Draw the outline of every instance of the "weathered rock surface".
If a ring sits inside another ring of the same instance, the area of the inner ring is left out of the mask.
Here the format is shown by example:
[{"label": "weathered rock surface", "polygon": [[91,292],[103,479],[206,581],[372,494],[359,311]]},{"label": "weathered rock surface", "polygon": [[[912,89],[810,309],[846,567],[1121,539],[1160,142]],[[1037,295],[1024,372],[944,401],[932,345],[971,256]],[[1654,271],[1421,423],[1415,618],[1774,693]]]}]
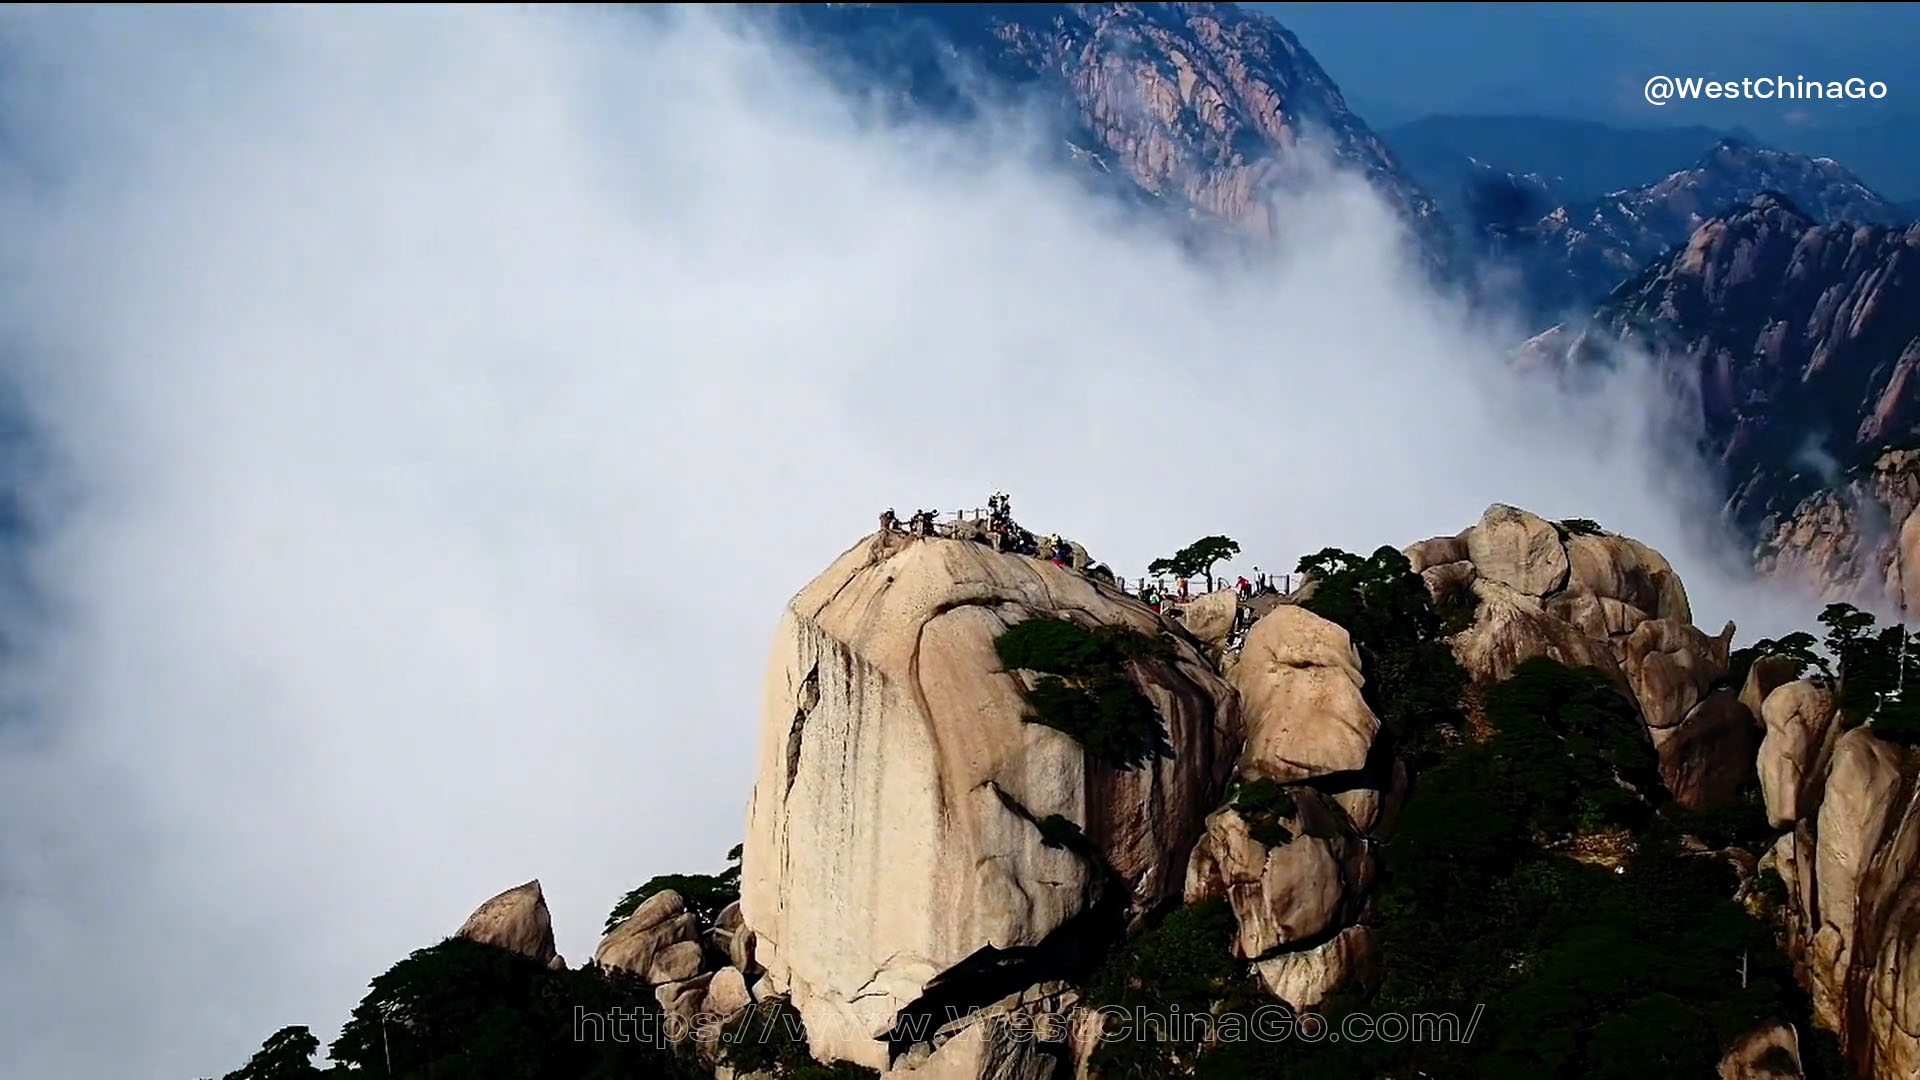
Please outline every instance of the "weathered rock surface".
[{"label": "weathered rock surface", "polygon": [[456,936],[511,951],[551,966],[557,957],[550,914],[538,879],[498,894],[481,905],[456,932]]},{"label": "weathered rock surface", "polygon": [[930,1043],[916,1047],[881,1075],[888,1080],[1066,1080],[1074,1057],[1083,1065],[1086,1055],[1070,1046],[1073,1009],[1080,1003],[1079,992],[1060,982],[1048,982],[1005,997],[971,1015],[945,1024]]},{"label": "weathered rock surface", "polygon": [[1250,836],[1248,823],[1231,807],[1209,816],[1206,835],[1195,848],[1188,867],[1186,895],[1189,902],[1224,896],[1239,923],[1234,954],[1244,959],[1259,959],[1281,948],[1340,929],[1358,917],[1373,877],[1373,863],[1366,839],[1354,830],[1340,811],[1311,788],[1297,786],[1286,789],[1295,801],[1296,813],[1281,822],[1293,839],[1271,848]]},{"label": "weathered rock surface", "polygon": [[[1733,693],[1709,703],[1709,692],[1727,673],[1733,626],[1712,638],[1692,625],[1690,604],[1682,581],[1662,554],[1632,538],[1592,530],[1591,523],[1554,523],[1515,507],[1495,503],[1460,538],[1432,538],[1405,549],[1438,607],[1447,608],[1471,601],[1473,621],[1450,639],[1456,657],[1478,684],[1504,681],[1523,662],[1538,657],[1600,672],[1633,700],[1660,756],[1663,777],[1682,804],[1700,807],[1733,794],[1752,768],[1756,721]],[[1464,552],[1466,560],[1444,561]]]},{"label": "weathered rock surface", "polygon": [[1254,971],[1269,993],[1298,1009],[1312,1009],[1348,982],[1365,979],[1372,961],[1371,931],[1365,926],[1351,926],[1316,946],[1295,952],[1280,953],[1255,963]]},{"label": "weathered rock surface", "polygon": [[1700,810],[1734,798],[1753,774],[1756,750],[1760,740],[1753,716],[1730,690],[1720,689],[1700,701],[1678,726],[1657,740],[1661,779],[1679,805]]},{"label": "weathered rock surface", "polygon": [[1233,632],[1238,615],[1239,599],[1234,590],[1222,589],[1202,595],[1183,606],[1179,619],[1183,627],[1210,650],[1218,650],[1226,646]]},{"label": "weathered rock surface", "polygon": [[967,543],[876,535],[848,552],[790,602],[777,632],[766,683],[759,767],[747,825],[741,907],[770,991],[788,994],[807,1024],[815,1057],[885,1068],[886,1047],[875,1039],[934,977],[979,951],[1037,945],[1093,903],[1104,879],[1081,854],[1045,844],[1034,822],[1057,814],[1080,828],[1140,906],[1179,894],[1188,852],[1219,798],[1241,740],[1236,696],[1193,647],[1170,638],[1173,659],[1136,661],[1131,675],[1162,716],[1171,755],[1130,771],[1091,761],[1074,738],[1026,721],[1022,676],[1002,670],[992,643],[1009,625],[1040,614],[1158,634],[1160,618],[1134,599],[1061,567]]},{"label": "weathered rock surface", "polygon": [[[1770,739],[1819,749],[1775,752],[1769,791],[1769,813],[1776,821],[1793,813],[1799,824],[1769,852],[1769,861],[1788,888],[1788,942],[1804,972],[1817,1024],[1838,1033],[1849,1068],[1862,1077],[1908,1077],[1920,1073],[1920,880],[1920,755],[1876,737],[1869,724],[1842,731],[1831,713],[1831,699],[1823,690],[1803,682],[1780,687],[1764,703]],[[1802,768],[1794,807],[1775,807]]]},{"label": "weathered rock surface", "polygon": [[1467,556],[1480,578],[1536,598],[1555,592],[1566,582],[1569,571],[1568,554],[1553,525],[1538,516],[1510,506],[1496,504],[1488,508],[1476,526],[1466,533]]},{"label": "weathered rock surface", "polygon": [[[650,897],[604,937],[595,952],[594,959],[601,966],[641,976],[654,985],[676,982],[689,978],[699,969],[698,921],[686,909],[682,897],[675,891],[665,890]],[[685,971],[688,946],[694,961],[693,971]]]},{"label": "weathered rock surface", "polygon": [[[1776,828],[1789,828],[1806,813],[1806,784],[1836,713],[1831,693],[1824,687],[1805,680],[1782,684],[1766,695],[1759,711],[1765,728],[1757,765],[1769,821]],[[1749,677],[1748,688],[1754,689],[1756,679]],[[1756,676],[1764,660],[1754,665]]]},{"label": "weathered rock surface", "polygon": [[1239,694],[1247,741],[1241,759],[1242,771],[1284,782],[1361,769],[1381,725],[1363,698],[1360,660],[1345,629],[1300,606],[1290,604],[1277,606],[1249,629],[1229,678]]}]

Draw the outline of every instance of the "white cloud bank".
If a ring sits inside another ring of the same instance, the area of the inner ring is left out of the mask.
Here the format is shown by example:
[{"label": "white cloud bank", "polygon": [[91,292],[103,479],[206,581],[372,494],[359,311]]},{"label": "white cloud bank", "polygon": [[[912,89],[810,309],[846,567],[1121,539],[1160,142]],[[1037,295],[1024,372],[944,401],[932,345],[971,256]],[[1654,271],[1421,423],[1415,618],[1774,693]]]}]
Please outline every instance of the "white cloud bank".
[{"label": "white cloud bank", "polygon": [[330,1035],[377,972],[448,932],[486,896],[537,875],[546,886],[566,955],[580,962],[619,893],[658,871],[713,871],[743,830],[764,651],[781,603],[891,507],[975,505],[1005,487],[1023,521],[1081,539],[1124,574],[1202,533],[1227,532],[1272,570],[1330,543],[1363,550],[1462,528],[1493,500],[1602,521],[1674,554],[1711,629],[1748,595],[1714,583],[1661,485],[1700,490],[1649,448],[1650,399],[1619,390],[1559,406],[1496,389],[1500,339],[1466,325],[1403,274],[1391,220],[1360,187],[1338,181],[1284,208],[1292,246],[1275,264],[1209,274],[1011,153],[863,124],[787,60],[702,21],[662,30],[610,12],[17,9],[0,14],[0,133],[18,161],[0,192],[0,347],[60,468],[38,474],[44,523],[29,556],[46,617],[17,617],[7,688],[25,708],[0,724],[0,1075],[85,1078],[218,1076],[288,1022]]}]

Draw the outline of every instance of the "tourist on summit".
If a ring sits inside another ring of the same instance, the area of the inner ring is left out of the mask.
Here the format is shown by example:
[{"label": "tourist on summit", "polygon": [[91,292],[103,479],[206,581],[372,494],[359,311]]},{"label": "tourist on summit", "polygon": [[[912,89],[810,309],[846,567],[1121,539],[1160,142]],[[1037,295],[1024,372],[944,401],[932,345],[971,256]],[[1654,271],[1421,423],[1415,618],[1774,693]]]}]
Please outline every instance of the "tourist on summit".
[{"label": "tourist on summit", "polygon": [[1252,592],[1252,583],[1243,575],[1238,578],[1236,586],[1239,596],[1243,599],[1251,598]]},{"label": "tourist on summit", "polygon": [[1189,599],[1189,583],[1187,577],[1180,577],[1176,579],[1177,597],[1179,601],[1184,602]]}]

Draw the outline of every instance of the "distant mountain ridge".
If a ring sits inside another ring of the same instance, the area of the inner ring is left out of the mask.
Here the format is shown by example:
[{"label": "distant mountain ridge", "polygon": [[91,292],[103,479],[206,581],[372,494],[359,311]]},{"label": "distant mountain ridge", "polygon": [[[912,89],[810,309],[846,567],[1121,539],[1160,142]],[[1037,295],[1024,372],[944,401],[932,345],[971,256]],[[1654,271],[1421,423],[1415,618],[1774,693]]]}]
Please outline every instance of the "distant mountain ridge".
[{"label": "distant mountain ridge", "polygon": [[798,45],[836,79],[862,94],[889,93],[901,108],[965,118],[979,99],[1018,99],[1051,115],[1064,135],[1066,158],[1117,175],[1151,201],[1246,236],[1271,237],[1277,228],[1266,195],[1297,180],[1304,162],[1299,148],[1314,143],[1369,182],[1436,256],[1448,247],[1436,205],[1403,171],[1387,147],[1346,104],[1336,85],[1290,33],[1272,19],[1229,4],[1109,4],[1052,5],[911,5],[841,4],[760,7],[784,38]]},{"label": "distant mountain ridge", "polygon": [[[1812,576],[1822,588],[1864,575],[1874,587],[1893,548],[1891,530],[1909,515],[1920,492],[1920,428],[1920,226],[1829,224],[1776,193],[1761,193],[1735,213],[1703,222],[1684,245],[1619,287],[1585,324],[1558,326],[1527,343],[1525,357],[1538,362],[1606,362],[1609,344],[1623,342],[1646,350],[1671,377],[1699,388],[1704,450],[1725,476],[1728,517],[1758,544],[1763,567],[1803,562],[1814,548]],[[1862,475],[1888,473],[1869,485],[1882,506],[1833,506],[1833,495]]]},{"label": "distant mountain ridge", "polygon": [[1903,208],[1875,192],[1839,163],[1723,139],[1691,166],[1645,186],[1614,192],[1583,204],[1560,205],[1533,222],[1495,237],[1495,255],[1520,267],[1527,286],[1526,306],[1544,321],[1555,321],[1564,314],[1591,306],[1654,261],[1687,242],[1705,221],[1743,208],[1762,193],[1774,192],[1819,224],[1893,225],[1912,219]]},{"label": "distant mountain ridge", "polygon": [[1480,168],[1522,176],[1534,175],[1550,179],[1558,203],[1587,202],[1607,193],[1633,188],[1685,168],[1726,137],[1753,144],[1754,136],[1740,129],[1723,130],[1699,126],[1639,130],[1615,128],[1595,121],[1543,116],[1467,116],[1437,115],[1383,129],[1380,134],[1409,174],[1434,196],[1448,214],[1468,194]]}]

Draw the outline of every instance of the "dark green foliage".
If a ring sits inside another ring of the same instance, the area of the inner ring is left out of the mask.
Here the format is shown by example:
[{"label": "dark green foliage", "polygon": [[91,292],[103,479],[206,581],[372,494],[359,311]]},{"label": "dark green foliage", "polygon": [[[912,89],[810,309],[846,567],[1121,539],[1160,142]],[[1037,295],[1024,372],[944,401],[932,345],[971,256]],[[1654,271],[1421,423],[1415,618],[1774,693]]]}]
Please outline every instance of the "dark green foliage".
[{"label": "dark green foliage", "polygon": [[386,1077],[389,1055],[397,1078],[487,1077],[491,1080],[598,1080],[637,1075],[668,1078],[696,1076],[671,1052],[646,1041],[614,1039],[607,1019],[617,1014],[631,1017],[629,1032],[640,1033],[658,1012],[652,991],[638,979],[600,970],[554,971],[519,954],[453,937],[439,945],[416,952],[377,978],[330,1049],[332,1059],[370,1075]]},{"label": "dark green foliage", "polygon": [[1816,643],[1812,635],[1804,632],[1794,632],[1777,639],[1762,639],[1749,646],[1733,651],[1730,657],[1727,684],[1737,691],[1744,686],[1754,661],[1765,656],[1779,656],[1793,663],[1792,678],[1800,678],[1810,670],[1831,677],[1831,670],[1827,659],[1816,651]]},{"label": "dark green foliage", "polygon": [[1128,667],[1133,661],[1163,656],[1166,648],[1154,638],[1123,627],[1098,627],[1090,630],[1058,617],[1040,616],[1017,623],[995,638],[995,650],[1008,670],[1029,670],[1043,674],[1025,694],[1030,711],[1026,719],[1064,732],[1079,741],[1090,756],[1124,769],[1136,768],[1172,753],[1159,712],[1131,678]]},{"label": "dark green foliage", "polygon": [[1240,552],[1240,545],[1228,537],[1216,535],[1199,539],[1169,557],[1152,560],[1147,567],[1150,575],[1168,574],[1188,578],[1205,576],[1211,581],[1212,567],[1221,561],[1232,558]]},{"label": "dark green foliage", "polygon": [[[1112,1006],[1165,1016],[1175,1009],[1185,1013],[1205,1012],[1216,1000],[1242,1005],[1249,997],[1239,964],[1233,960],[1229,945],[1235,933],[1235,919],[1224,900],[1214,899],[1172,911],[1156,926],[1115,950],[1087,984],[1087,997],[1097,1007]],[[1176,1059],[1189,1059],[1198,1048],[1194,1043],[1148,1036],[1104,1040],[1092,1056],[1095,1069],[1106,1080],[1153,1080],[1180,1073]]]},{"label": "dark green foliage", "polygon": [[1248,824],[1251,838],[1269,848],[1281,846],[1293,840],[1291,832],[1279,823],[1281,819],[1290,818],[1296,811],[1295,802],[1279,783],[1267,778],[1258,778],[1241,786],[1232,801],[1233,807]]},{"label": "dark green foliage", "polygon": [[312,1058],[319,1048],[319,1043],[306,1026],[289,1026],[269,1037],[258,1052],[239,1070],[226,1074],[223,1080],[311,1080],[327,1075],[312,1065]]},{"label": "dark green foliage", "polygon": [[808,1052],[805,1025],[799,1013],[785,996],[776,996],[754,1004],[728,1024],[722,1031],[720,1054],[722,1061],[740,1073],[771,1072],[777,1075],[791,1076],[794,1071],[814,1064]]},{"label": "dark green foliage", "polygon": [[742,845],[736,845],[728,854],[729,867],[718,875],[686,874],[658,875],[623,896],[608,915],[603,932],[609,932],[635,912],[642,903],[658,893],[670,890],[679,894],[686,905],[687,911],[695,916],[703,935],[712,928],[722,910],[739,899],[740,862]]},{"label": "dark green foliage", "polygon": [[1301,560],[1296,571],[1313,579],[1314,591],[1301,605],[1346,629],[1362,659],[1366,700],[1403,754],[1418,763],[1435,751],[1437,729],[1461,725],[1460,698],[1470,681],[1442,637],[1461,627],[1461,612],[1452,610],[1445,625],[1425,585],[1403,553],[1389,546],[1380,548],[1368,559],[1330,548]]},{"label": "dark green foliage", "polygon": [[1908,693],[1904,701],[1892,694],[1901,683],[1900,663],[1903,644],[1910,652],[1909,661],[1920,661],[1920,649],[1916,651],[1899,626],[1889,626],[1873,634],[1874,617],[1847,604],[1830,604],[1818,618],[1828,629],[1825,645],[1838,662],[1837,702],[1846,721],[1857,724],[1870,718],[1875,736],[1900,745],[1920,745],[1920,687]]},{"label": "dark green foliage", "polygon": [[[1479,1078],[1712,1076],[1722,1045],[1774,1016],[1805,1021],[1805,1002],[1768,926],[1734,903],[1735,878],[1723,858],[1683,852],[1677,823],[1653,816],[1642,799],[1592,798],[1620,776],[1653,793],[1652,757],[1630,708],[1598,674],[1536,660],[1486,695],[1489,738],[1455,748],[1418,776],[1395,831],[1383,848],[1384,873],[1377,897],[1375,941],[1385,979],[1371,998],[1337,1000],[1328,1012],[1451,1013],[1465,1022],[1478,1004],[1486,1007],[1472,1041],[1336,1042],[1228,1045],[1200,1059],[1199,1075],[1224,1080],[1359,1080],[1377,1077]],[[1555,855],[1541,840],[1599,820],[1637,829],[1636,846],[1622,873]],[[1744,954],[1749,970],[1745,989],[1737,973]]]},{"label": "dark green foliage", "polygon": [[1571,536],[1592,535],[1602,535],[1604,531],[1598,524],[1590,519],[1578,518],[1563,519],[1556,523],[1556,529],[1563,540]]},{"label": "dark green foliage", "polygon": [[1484,701],[1485,715],[1494,732],[1485,747],[1493,768],[1499,772],[1515,811],[1530,830],[1551,839],[1612,825],[1634,826],[1644,819],[1648,796],[1659,789],[1657,756],[1648,742],[1635,705],[1598,671],[1571,669],[1543,657],[1520,663],[1509,679],[1489,690]]},{"label": "dark green foliage", "polygon": [[1696,837],[1713,849],[1737,847],[1758,851],[1772,844],[1779,834],[1768,822],[1762,793],[1756,779],[1750,778],[1748,782],[1732,799],[1704,810],[1690,811],[1673,804],[1664,807],[1660,814],[1679,832]]}]

